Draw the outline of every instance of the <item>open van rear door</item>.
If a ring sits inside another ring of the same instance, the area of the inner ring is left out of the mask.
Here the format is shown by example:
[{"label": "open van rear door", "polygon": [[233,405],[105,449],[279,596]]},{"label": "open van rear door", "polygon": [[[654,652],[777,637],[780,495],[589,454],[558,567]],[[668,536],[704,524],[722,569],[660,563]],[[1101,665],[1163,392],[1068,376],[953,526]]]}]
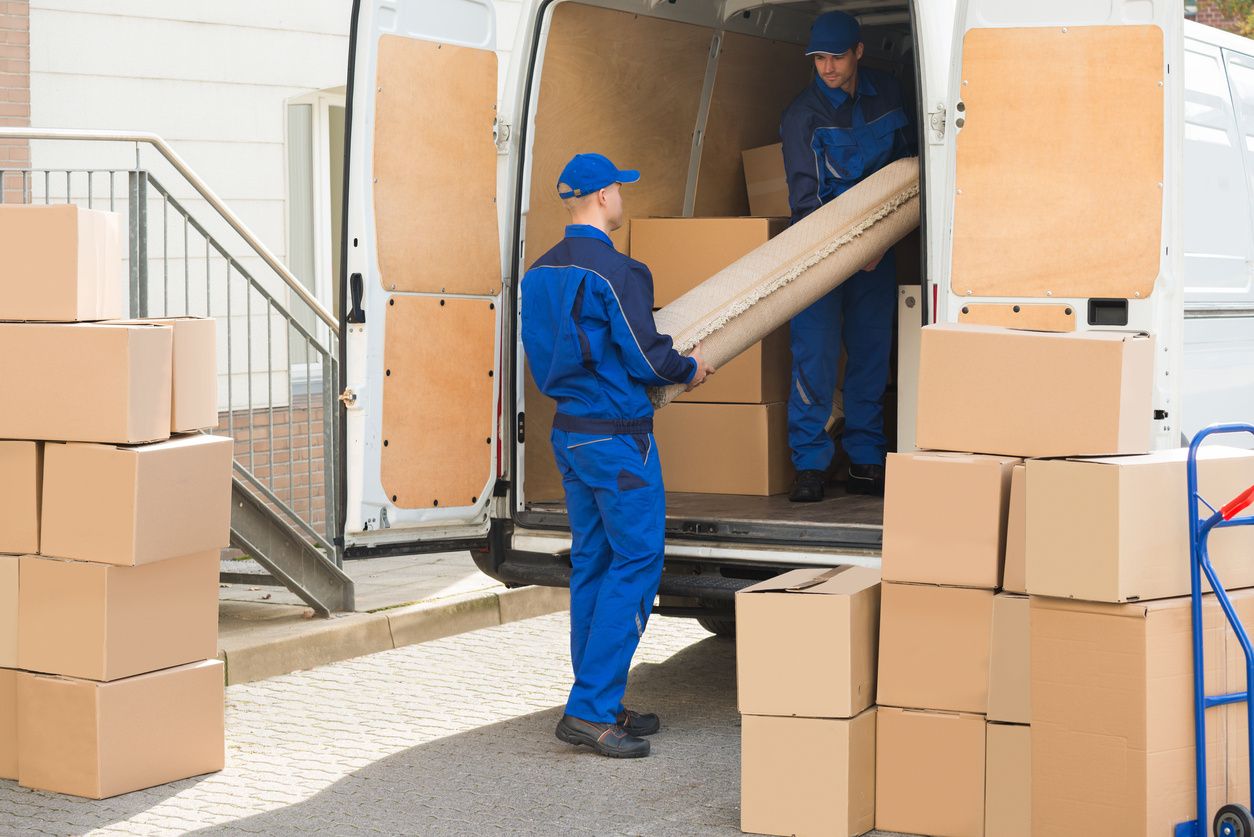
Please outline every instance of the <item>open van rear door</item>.
[{"label": "open van rear door", "polygon": [[345,266],[346,543],[349,547],[447,542],[486,534],[497,458],[502,261],[497,206],[497,148],[494,136],[498,74],[493,0],[358,0],[354,7],[349,93],[349,156],[346,179]]},{"label": "open van rear door", "polygon": [[945,234],[935,238],[942,270],[932,276],[937,320],[994,324],[1041,330],[1119,329],[1152,333],[1157,341],[1154,425],[1160,447],[1179,444],[1177,385],[1182,325],[1180,201],[1182,158],[1182,12],[1174,0],[1075,0],[1030,4],[1017,0],[967,0],[958,4],[946,114],[944,183],[928,184],[944,190]]}]

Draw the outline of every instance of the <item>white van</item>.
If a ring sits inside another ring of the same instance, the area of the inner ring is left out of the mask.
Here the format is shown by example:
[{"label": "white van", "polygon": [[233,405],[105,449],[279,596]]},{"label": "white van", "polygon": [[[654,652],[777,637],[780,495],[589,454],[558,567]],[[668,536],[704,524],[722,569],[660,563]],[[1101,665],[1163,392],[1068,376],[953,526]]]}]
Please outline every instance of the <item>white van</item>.
[{"label": "white van", "polygon": [[[967,320],[1056,329],[1125,329],[1155,334],[1158,348],[1153,423],[1158,445],[1171,446],[1213,419],[1254,419],[1254,200],[1254,43],[1185,22],[1174,0],[865,0],[821,3],[760,0],[524,0],[507,71],[499,72],[493,0],[356,0],[352,33],[344,270],[351,307],[345,312],[346,542],[350,554],[472,548],[482,570],[509,583],[566,584],[570,538],[560,498],[536,489],[551,461],[546,423],[554,408],[527,380],[518,332],[518,281],[528,265],[560,238],[565,214],[552,192],[559,168],[574,152],[595,150],[644,171],[644,179],[626,193],[630,216],[747,215],[740,151],[777,141],[779,114],[812,77],[802,46],[815,15],[839,7],[861,18],[868,62],[901,78],[918,125],[924,209],[920,235],[899,244],[901,298],[895,395],[899,408],[898,446],[911,447],[918,331],[924,323]],[[837,492],[822,504],[791,505],[783,498],[670,494],[662,612],[695,616],[714,631],[730,630],[731,593],[749,581],[802,565],[878,564],[883,504]]]}]

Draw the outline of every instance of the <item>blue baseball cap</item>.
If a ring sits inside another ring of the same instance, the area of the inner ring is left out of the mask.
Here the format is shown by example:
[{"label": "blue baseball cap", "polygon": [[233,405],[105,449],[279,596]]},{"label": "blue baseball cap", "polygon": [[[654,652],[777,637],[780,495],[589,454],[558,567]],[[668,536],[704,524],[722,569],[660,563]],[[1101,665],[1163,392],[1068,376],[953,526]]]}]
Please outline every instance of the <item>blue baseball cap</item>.
[{"label": "blue baseball cap", "polygon": [[583,196],[599,190],[616,183],[635,183],[641,178],[638,170],[621,170],[605,156],[593,153],[576,154],[563,170],[557,185],[559,198],[564,199]]},{"label": "blue baseball cap", "polygon": [[832,11],[819,16],[812,25],[808,47],[805,55],[826,54],[841,56],[860,42],[860,25],[854,17],[844,12]]}]

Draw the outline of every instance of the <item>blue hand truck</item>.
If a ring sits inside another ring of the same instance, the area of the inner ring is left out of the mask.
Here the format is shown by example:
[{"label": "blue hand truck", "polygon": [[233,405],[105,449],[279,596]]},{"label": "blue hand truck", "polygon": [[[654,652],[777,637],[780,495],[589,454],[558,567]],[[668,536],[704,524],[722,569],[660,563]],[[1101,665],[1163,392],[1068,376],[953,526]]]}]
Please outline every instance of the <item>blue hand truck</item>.
[{"label": "blue hand truck", "polygon": [[[1216,529],[1254,524],[1254,515],[1239,516],[1254,500],[1254,485],[1218,509],[1206,502],[1198,492],[1197,452],[1205,437],[1218,434],[1254,433],[1254,425],[1233,423],[1212,425],[1198,432],[1190,444],[1187,461],[1188,518],[1191,561],[1191,597],[1194,674],[1194,709],[1197,819],[1177,824],[1173,837],[1203,837],[1207,814],[1207,795],[1205,711],[1216,706],[1244,702],[1247,710],[1250,753],[1254,753],[1254,701],[1250,701],[1250,689],[1254,679],[1254,654],[1249,637],[1210,562],[1207,543],[1209,534]],[[1243,650],[1246,666],[1246,687],[1243,691],[1219,695],[1206,695],[1204,685],[1204,659],[1202,618],[1203,594],[1201,578],[1204,574]],[[1254,837],[1254,818],[1246,806],[1230,802],[1219,809],[1213,821],[1213,834],[1217,837]],[[1254,790],[1254,771],[1250,781]],[[1203,505],[1208,513],[1200,513]]]}]

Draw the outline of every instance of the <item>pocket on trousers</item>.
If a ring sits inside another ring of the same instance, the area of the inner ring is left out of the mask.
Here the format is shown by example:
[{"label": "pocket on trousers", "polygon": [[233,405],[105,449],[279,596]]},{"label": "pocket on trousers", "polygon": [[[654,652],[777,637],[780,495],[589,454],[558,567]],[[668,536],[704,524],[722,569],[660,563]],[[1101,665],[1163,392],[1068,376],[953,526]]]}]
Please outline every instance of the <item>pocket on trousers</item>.
[{"label": "pocket on trousers", "polygon": [[625,492],[647,487],[649,485],[644,478],[626,469],[621,469],[617,476],[617,486],[619,491]]}]

